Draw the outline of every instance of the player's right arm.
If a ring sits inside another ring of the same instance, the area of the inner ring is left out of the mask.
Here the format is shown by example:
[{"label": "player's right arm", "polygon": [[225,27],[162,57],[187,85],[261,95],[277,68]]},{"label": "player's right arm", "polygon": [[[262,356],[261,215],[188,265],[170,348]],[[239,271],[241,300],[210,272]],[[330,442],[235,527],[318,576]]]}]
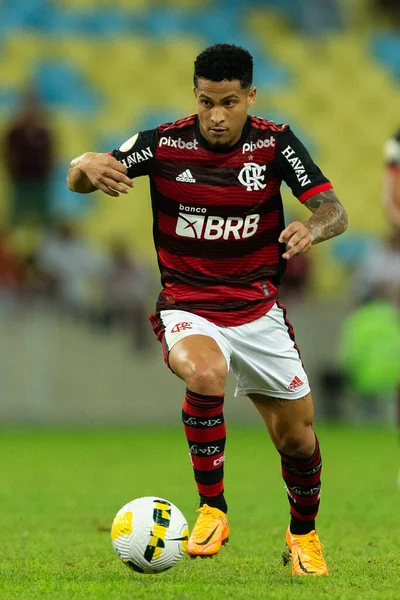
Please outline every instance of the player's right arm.
[{"label": "player's right arm", "polygon": [[68,188],[73,191],[81,193],[89,193],[99,189],[110,196],[117,197],[121,193],[127,193],[129,188],[134,187],[133,178],[152,174],[155,161],[155,154],[158,142],[158,129],[152,129],[139,132],[130,138],[120,146],[118,150],[113,150],[110,154],[88,152],[72,160],[67,177]]},{"label": "player's right arm", "polygon": [[99,189],[110,196],[118,197],[120,193],[127,193],[129,188],[134,186],[132,179],[127,176],[127,167],[111,155],[104,153],[98,153],[88,152],[71,160],[67,178],[67,183],[70,190],[80,193],[89,193]]}]

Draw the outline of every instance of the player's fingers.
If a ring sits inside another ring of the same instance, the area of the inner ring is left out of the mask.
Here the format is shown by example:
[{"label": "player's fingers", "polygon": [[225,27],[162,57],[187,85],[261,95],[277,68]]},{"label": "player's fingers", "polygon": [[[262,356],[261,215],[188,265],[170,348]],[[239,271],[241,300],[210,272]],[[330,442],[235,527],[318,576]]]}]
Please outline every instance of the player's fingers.
[{"label": "player's fingers", "polygon": [[108,176],[117,181],[126,185],[130,187],[134,187],[134,182],[128,176],[123,173],[113,170]]},{"label": "player's fingers", "polygon": [[287,243],[287,247],[291,248],[296,246],[301,243],[308,238],[308,232],[298,231],[290,237],[290,239],[285,243]]},{"label": "player's fingers", "polygon": [[133,183],[132,179],[127,176],[127,169],[125,165],[114,158],[113,157],[112,167],[112,171],[116,171],[122,175],[122,177],[121,181],[123,182],[130,187],[134,187],[134,183]]},{"label": "player's fingers", "polygon": [[301,254],[306,252],[310,249],[311,245],[310,241],[306,238],[303,238],[296,244],[292,246],[291,247],[288,243],[286,252],[283,254],[283,258],[287,259],[298,254]]},{"label": "player's fingers", "polygon": [[121,162],[116,159],[117,158],[111,157],[110,156],[109,163],[112,169],[114,169],[120,172],[125,174],[127,173],[127,169],[125,165]]},{"label": "player's fingers", "polygon": [[112,189],[107,185],[105,183],[99,182],[96,184],[97,189],[101,190],[101,191],[110,196],[114,197],[118,197],[119,195],[119,193]]},{"label": "player's fingers", "polygon": [[279,237],[279,242],[282,243],[287,243],[290,239],[298,230],[299,223],[293,222],[284,229],[281,233]]},{"label": "player's fingers", "polygon": [[110,177],[104,177],[102,181],[105,185],[114,190],[120,193],[126,194],[128,193],[128,189]]}]

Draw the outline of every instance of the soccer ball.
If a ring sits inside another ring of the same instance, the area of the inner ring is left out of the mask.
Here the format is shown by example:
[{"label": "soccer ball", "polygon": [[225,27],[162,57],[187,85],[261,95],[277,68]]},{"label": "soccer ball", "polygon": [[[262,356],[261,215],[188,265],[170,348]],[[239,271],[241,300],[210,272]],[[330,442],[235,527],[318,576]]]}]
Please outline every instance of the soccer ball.
[{"label": "soccer ball", "polygon": [[148,496],[135,499],[122,507],[116,515],[113,521],[111,533],[112,544],[117,554],[123,563],[133,570],[140,573],[153,574],[167,570],[176,564],[182,557],[186,551],[189,534],[187,522],[180,510],[172,503],[162,498],[155,496]]}]

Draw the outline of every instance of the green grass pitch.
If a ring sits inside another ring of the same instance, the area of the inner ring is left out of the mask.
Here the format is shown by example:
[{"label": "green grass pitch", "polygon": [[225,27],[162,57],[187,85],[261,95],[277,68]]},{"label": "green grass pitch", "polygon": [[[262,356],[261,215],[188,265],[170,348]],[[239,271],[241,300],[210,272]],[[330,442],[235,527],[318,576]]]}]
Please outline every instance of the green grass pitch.
[{"label": "green grass pitch", "polygon": [[400,465],[399,449],[395,431],[389,428],[324,426],[317,427],[323,455],[323,482],[318,531],[325,546],[325,556],[331,575],[325,578],[292,578],[289,566],[283,566],[284,536],[288,521],[288,506],[277,454],[262,427],[237,428],[228,425],[226,485],[231,531],[230,543],[214,559],[191,559],[186,556],[172,569],[159,575],[140,575],[132,572],[119,561],[110,544],[110,526],[115,513],[127,501],[143,495],[160,495],[175,503],[185,515],[191,528],[195,520],[196,496],[186,442],[181,429],[33,430],[3,430],[0,434],[1,477],[0,498],[0,600],[76,600],[163,600],[288,599],[371,600],[399,598],[400,554],[400,490],[397,486],[397,476]]}]

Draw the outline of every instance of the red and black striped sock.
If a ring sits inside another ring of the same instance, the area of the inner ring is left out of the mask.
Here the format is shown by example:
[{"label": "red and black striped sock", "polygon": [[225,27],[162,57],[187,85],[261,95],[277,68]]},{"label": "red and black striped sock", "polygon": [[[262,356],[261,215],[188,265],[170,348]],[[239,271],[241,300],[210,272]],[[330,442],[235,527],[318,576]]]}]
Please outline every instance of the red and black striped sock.
[{"label": "red and black striped sock", "polygon": [[227,505],[224,496],[224,482],[223,484],[226,433],[223,412],[224,395],[204,395],[193,392],[187,388],[182,411],[182,417],[185,433],[189,446],[190,456],[194,471],[194,475],[200,497],[200,506],[206,503],[210,506],[218,508],[226,513]]},{"label": "red and black striped sock", "polygon": [[315,528],[315,519],[319,510],[322,464],[318,440],[315,436],[316,443],[315,450],[311,457],[304,459],[294,458],[281,453],[282,475],[286,485],[290,507],[291,520],[290,525],[290,531],[294,534],[300,535],[308,533]]}]

